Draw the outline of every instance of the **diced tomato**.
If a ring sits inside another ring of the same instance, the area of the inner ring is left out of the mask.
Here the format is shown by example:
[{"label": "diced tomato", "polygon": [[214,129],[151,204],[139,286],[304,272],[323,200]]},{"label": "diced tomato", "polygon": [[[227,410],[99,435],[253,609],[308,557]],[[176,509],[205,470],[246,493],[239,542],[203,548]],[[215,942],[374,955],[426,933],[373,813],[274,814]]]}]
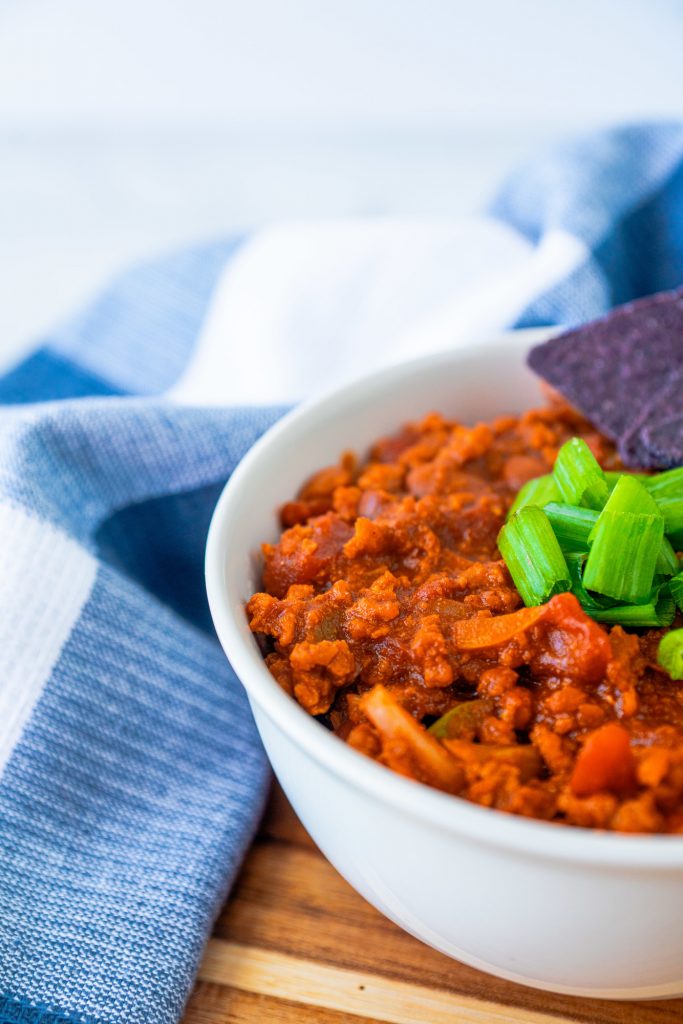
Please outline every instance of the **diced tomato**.
[{"label": "diced tomato", "polygon": [[621,795],[633,789],[636,781],[636,764],[630,745],[629,733],[624,727],[614,721],[600,727],[588,737],[576,761],[571,778],[571,789],[575,796],[588,796],[601,791],[607,790]]}]

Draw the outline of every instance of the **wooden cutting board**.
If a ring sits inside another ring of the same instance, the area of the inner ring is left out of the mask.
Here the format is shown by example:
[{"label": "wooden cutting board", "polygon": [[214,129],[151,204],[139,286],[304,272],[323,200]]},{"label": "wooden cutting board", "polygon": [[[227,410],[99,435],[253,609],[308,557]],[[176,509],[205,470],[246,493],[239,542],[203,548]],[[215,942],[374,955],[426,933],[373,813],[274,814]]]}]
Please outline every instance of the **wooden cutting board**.
[{"label": "wooden cutting board", "polygon": [[232,894],[218,920],[199,971],[199,977],[182,1024],[376,1024],[561,1024],[572,1021],[587,1024],[671,1024],[683,1022],[683,999],[642,1003],[606,1002],[551,995],[497,979],[460,964],[427,947],[389,922],[353,891],[316,848],[278,788],[274,789],[266,817]]}]

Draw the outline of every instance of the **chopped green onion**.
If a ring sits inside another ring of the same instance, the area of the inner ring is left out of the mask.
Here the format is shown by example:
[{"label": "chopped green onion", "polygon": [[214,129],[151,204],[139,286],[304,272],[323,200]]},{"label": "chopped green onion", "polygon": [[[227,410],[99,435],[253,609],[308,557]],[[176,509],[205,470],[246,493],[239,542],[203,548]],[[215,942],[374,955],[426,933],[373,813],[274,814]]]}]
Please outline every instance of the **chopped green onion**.
[{"label": "chopped green onion", "polygon": [[527,481],[519,491],[507,515],[508,520],[521,508],[532,504],[542,508],[546,503],[560,500],[560,494],[552,474],[547,474]]},{"label": "chopped green onion", "polygon": [[683,467],[679,467],[668,471],[646,477],[646,485],[648,490],[656,500],[683,497]]},{"label": "chopped green onion", "polygon": [[572,505],[588,507],[599,511],[605,504],[609,495],[608,485],[603,471],[585,441],[580,438],[572,438],[560,448],[553,470],[553,475],[564,501]]},{"label": "chopped green onion", "polygon": [[629,513],[608,513],[601,517],[592,535],[592,544],[587,560],[584,573],[584,583],[587,588],[621,601],[637,603],[644,601],[652,589],[654,573],[663,539],[663,521],[654,517]]},{"label": "chopped green onion", "polygon": [[544,512],[536,506],[526,506],[518,511],[502,528],[498,538],[498,546],[518,590],[526,606],[536,606],[548,601],[552,596],[569,590],[571,585],[568,568],[558,541]]},{"label": "chopped green onion", "polygon": [[583,582],[583,568],[587,555],[583,552],[568,552],[565,556],[572,584],[572,592],[578,599],[584,609],[591,615],[594,608],[598,610],[614,606],[615,602],[611,599],[598,594],[587,592]]},{"label": "chopped green onion", "polygon": [[[526,606],[540,605],[556,593],[572,590],[586,612],[597,621],[633,627],[660,627],[672,624],[678,606],[683,612],[683,566],[676,552],[683,552],[683,467],[656,475],[602,470],[584,440],[575,437],[560,448],[552,474],[528,481],[518,494],[508,514],[508,520],[499,535],[497,544]],[[683,640],[679,662],[683,679]]]},{"label": "chopped green onion", "polygon": [[672,535],[683,533],[683,495],[677,498],[664,498],[660,497],[655,494],[654,497],[664,519],[666,533]]},{"label": "chopped green onion", "polygon": [[[589,535],[598,518],[598,513],[593,510],[554,502],[546,505],[544,509],[563,551],[587,551]],[[664,536],[658,556],[655,571],[666,576],[671,576],[679,570],[679,563],[671,543]]]},{"label": "chopped green onion", "polygon": [[610,492],[612,490],[620,478],[624,475],[628,475],[637,479],[642,482],[645,482],[654,478],[650,474],[640,473],[634,473],[623,471],[609,471],[605,470],[604,473]]},{"label": "chopped green onion", "polygon": [[588,551],[588,538],[598,518],[598,512],[591,509],[578,507],[567,504],[552,502],[543,507],[563,551]]},{"label": "chopped green onion", "polygon": [[626,474],[618,481],[589,536],[590,551],[585,565],[583,581],[585,588],[624,602],[635,603],[646,601],[652,589],[654,574],[664,535],[664,522],[655,502],[642,483]]},{"label": "chopped green onion", "polygon": [[638,605],[619,605],[609,599],[587,591],[584,584],[582,571],[586,556],[581,553],[570,553],[565,556],[572,581],[572,592],[578,598],[585,612],[597,621],[609,624],[619,624],[634,627],[653,627],[670,625],[675,615],[675,608],[669,592],[669,581],[660,584],[654,589],[646,603]]},{"label": "chopped green onion", "polygon": [[662,593],[657,601],[643,604],[619,605],[608,608],[586,610],[589,615],[597,621],[609,624],[617,624],[629,627],[662,627],[671,625],[675,616],[676,611],[674,601],[668,594]]},{"label": "chopped green onion", "polygon": [[669,632],[660,640],[657,655],[657,661],[669,674],[673,680],[683,680],[683,629],[677,629]]},{"label": "chopped green onion", "polygon": [[667,576],[675,575],[680,569],[679,562],[674,549],[670,541],[665,536],[662,541],[655,568],[655,572]]},{"label": "chopped green onion", "polygon": [[[681,467],[649,477],[646,485],[649,492],[655,500],[661,511],[665,522],[665,530],[667,534],[681,534],[682,536],[677,538],[678,547],[683,539],[683,467]],[[677,546],[675,541],[673,546]]]},{"label": "chopped green onion", "polygon": [[668,585],[670,593],[676,604],[680,610],[683,610],[683,573],[681,573],[669,581]]},{"label": "chopped green onion", "polygon": [[621,513],[625,512],[637,514],[643,514],[656,517],[661,514],[657,504],[643,483],[636,479],[635,475],[628,475],[624,474],[615,486],[603,510],[612,513]]},{"label": "chopped green onion", "polygon": [[582,576],[585,559],[585,554],[581,552],[572,552],[565,555],[566,562],[569,570],[572,585],[571,588],[572,592],[578,599],[584,610],[590,613],[593,608],[599,608],[595,596],[588,593],[583,584]]}]

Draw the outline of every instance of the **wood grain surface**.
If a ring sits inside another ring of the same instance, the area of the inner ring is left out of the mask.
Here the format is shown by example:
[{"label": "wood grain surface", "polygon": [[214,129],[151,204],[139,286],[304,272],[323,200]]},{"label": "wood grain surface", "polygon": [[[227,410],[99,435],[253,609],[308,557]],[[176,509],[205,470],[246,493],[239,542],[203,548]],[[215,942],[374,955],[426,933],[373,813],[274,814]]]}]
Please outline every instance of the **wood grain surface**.
[{"label": "wood grain surface", "polygon": [[296,818],[280,790],[275,788],[263,824],[231,897],[224,908],[207,948],[183,1024],[373,1024],[564,1024],[675,1024],[683,1023],[683,1000],[636,1003],[595,1001],[547,994],[491,977],[445,957],[400,930],[357,895],[322,856]]}]

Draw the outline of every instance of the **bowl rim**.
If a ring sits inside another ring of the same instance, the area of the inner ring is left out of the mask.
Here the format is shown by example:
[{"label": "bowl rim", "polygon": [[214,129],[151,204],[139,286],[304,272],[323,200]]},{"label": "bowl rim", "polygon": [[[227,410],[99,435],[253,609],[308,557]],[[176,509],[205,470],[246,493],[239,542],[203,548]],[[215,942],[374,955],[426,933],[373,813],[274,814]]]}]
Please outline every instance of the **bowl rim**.
[{"label": "bowl rim", "polygon": [[[232,507],[241,488],[248,485],[249,478],[268,458],[272,445],[301,423],[321,419],[329,403],[353,400],[360,386],[386,386],[442,366],[449,369],[463,356],[472,354],[473,344],[447,351],[423,356],[373,371],[315,395],[284,415],[260,437],[239,462],[220,495],[211,520],[206,546],[205,567],[206,587],[212,619],[222,647],[249,698],[295,744],[328,771],[359,790],[440,831],[520,854],[600,867],[653,868],[683,871],[683,836],[614,833],[525,818],[475,804],[400,775],[354,750],[315,720],[275,683],[255,642],[246,643],[227,596],[223,563],[225,547],[230,533]],[[516,344],[521,353],[532,343],[557,333],[558,328],[535,328],[497,333],[475,340],[484,360],[496,346]]]}]

